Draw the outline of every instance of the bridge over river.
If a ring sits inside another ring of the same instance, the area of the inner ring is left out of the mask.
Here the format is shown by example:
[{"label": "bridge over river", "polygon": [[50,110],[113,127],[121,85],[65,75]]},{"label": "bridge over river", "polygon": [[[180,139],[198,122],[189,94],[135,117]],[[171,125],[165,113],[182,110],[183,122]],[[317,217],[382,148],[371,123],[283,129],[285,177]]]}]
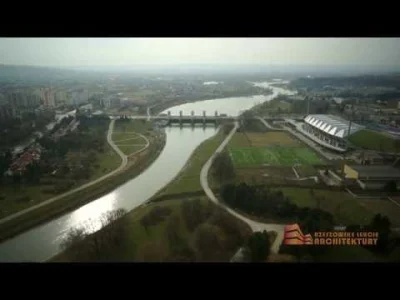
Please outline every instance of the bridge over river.
[{"label": "bridge over river", "polygon": [[193,110],[190,115],[183,115],[183,111],[179,111],[179,115],[171,115],[170,111],[168,111],[168,114],[162,114],[154,116],[148,115],[108,115],[112,118],[116,118],[125,117],[131,119],[155,120],[160,121],[162,126],[167,126],[173,124],[179,124],[181,125],[186,124],[190,124],[193,126],[196,124],[201,124],[205,125],[209,123],[212,123],[216,125],[219,125],[221,121],[232,121],[237,120],[237,117],[229,116],[225,114],[218,114],[218,111],[215,111],[215,114],[207,116],[204,110],[202,115],[195,115]]}]

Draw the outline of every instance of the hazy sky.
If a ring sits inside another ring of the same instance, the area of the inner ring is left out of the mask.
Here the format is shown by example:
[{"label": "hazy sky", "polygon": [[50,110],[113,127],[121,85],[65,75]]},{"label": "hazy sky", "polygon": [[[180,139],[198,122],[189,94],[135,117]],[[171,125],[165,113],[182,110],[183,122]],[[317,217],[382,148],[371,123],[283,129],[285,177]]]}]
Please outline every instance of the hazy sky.
[{"label": "hazy sky", "polygon": [[400,66],[400,38],[269,38],[0,38],[0,63],[8,64],[52,66],[125,66],[141,64],[269,64],[352,65],[367,65]]}]

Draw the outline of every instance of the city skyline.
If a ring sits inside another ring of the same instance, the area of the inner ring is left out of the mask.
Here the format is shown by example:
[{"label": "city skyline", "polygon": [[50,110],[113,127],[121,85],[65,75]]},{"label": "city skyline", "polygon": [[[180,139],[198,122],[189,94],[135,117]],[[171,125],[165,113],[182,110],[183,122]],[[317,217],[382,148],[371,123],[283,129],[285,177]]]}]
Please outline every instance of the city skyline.
[{"label": "city skyline", "polygon": [[0,55],[2,59],[0,63],[8,65],[23,65],[32,66],[88,68],[101,67],[105,68],[154,67],[193,65],[201,67],[218,65],[224,67],[231,66],[236,67],[262,65],[274,67],[287,66],[297,67],[304,66],[320,67],[325,66],[339,67],[346,66],[376,68],[391,68],[400,66],[400,39],[396,38],[0,38]]}]

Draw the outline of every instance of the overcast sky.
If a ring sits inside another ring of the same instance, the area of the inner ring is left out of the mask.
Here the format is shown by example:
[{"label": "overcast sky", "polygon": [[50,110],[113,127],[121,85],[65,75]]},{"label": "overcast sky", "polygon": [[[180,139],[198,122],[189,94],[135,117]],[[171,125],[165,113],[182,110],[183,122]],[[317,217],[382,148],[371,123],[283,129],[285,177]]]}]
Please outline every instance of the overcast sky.
[{"label": "overcast sky", "polygon": [[312,65],[367,65],[400,66],[400,38],[394,38],[295,38],[0,38],[0,63],[7,64],[68,67],[83,66],[127,66],[141,64],[253,64]]}]

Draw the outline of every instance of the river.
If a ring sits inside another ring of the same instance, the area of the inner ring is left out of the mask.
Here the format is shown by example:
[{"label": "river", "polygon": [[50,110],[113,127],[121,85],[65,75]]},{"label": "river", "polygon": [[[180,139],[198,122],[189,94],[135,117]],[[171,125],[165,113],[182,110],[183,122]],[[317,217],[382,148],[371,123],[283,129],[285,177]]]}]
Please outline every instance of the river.
[{"label": "river", "polygon": [[[73,211],[40,226],[36,227],[0,244],[0,262],[12,262],[31,261],[40,262],[50,258],[58,253],[60,243],[68,230],[76,226],[86,226],[92,231],[98,230],[100,224],[98,220],[102,213],[117,208],[134,209],[142,204],[170,182],[184,166],[192,153],[201,142],[215,135],[217,129],[213,127],[182,127],[166,127],[167,140],[165,146],[158,158],[143,173],[107,194]],[[195,102],[172,107],[163,112],[171,111],[172,116],[182,110],[185,114],[189,114],[193,110],[198,116],[205,110],[207,115],[214,115],[216,110],[221,114],[236,116],[242,111],[250,108],[258,103],[270,100],[280,93],[293,94],[281,88],[271,86],[274,94],[265,96],[239,97],[216,99]],[[264,82],[261,86],[268,87]]]}]

